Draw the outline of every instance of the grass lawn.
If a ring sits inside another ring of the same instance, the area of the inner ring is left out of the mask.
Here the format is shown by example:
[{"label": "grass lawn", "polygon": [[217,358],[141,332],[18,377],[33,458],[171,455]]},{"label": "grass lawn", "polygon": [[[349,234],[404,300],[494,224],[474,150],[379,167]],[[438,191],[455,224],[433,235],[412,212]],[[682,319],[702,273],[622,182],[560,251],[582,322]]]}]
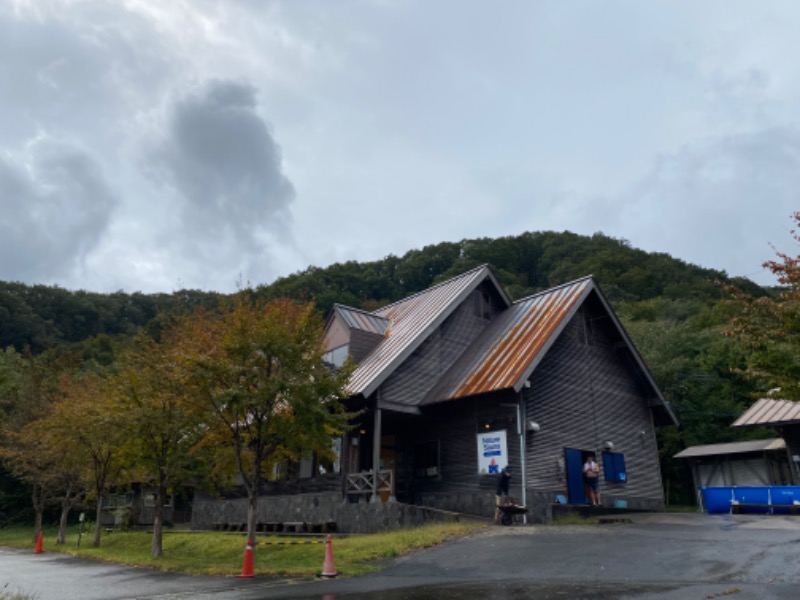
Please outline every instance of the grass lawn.
[{"label": "grass lawn", "polygon": [[[79,549],[77,545],[78,532],[76,526],[70,528],[66,543],[59,546],[55,544],[57,529],[45,529],[43,548],[45,552],[58,552],[121,564],[196,575],[238,575],[242,570],[246,539],[244,534],[165,531],[162,556],[157,558],[150,557],[152,534],[144,531],[117,531],[102,534],[100,549],[90,547],[94,535],[84,532]],[[448,539],[465,535],[486,525],[463,523],[441,523],[410,529],[365,535],[332,536],[332,546],[336,569],[340,576],[354,576],[381,569],[381,559],[396,557],[438,544]],[[270,577],[310,577],[322,571],[325,554],[325,537],[291,537],[259,535],[254,553],[254,569],[257,576]],[[0,528],[0,545],[34,550],[33,529],[29,528]],[[314,541],[314,544],[275,544],[290,541],[305,542]]]}]

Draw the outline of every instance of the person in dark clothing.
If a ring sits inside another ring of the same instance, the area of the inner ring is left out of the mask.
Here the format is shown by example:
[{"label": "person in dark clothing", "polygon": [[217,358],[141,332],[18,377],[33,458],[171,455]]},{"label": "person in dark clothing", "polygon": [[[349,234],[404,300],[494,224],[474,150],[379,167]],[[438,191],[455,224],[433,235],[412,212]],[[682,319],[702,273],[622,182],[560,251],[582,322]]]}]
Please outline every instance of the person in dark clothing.
[{"label": "person in dark clothing", "polygon": [[502,512],[500,508],[508,496],[509,492],[510,479],[511,479],[510,467],[503,468],[498,479],[496,491],[496,503],[495,522],[497,523],[501,522]]}]

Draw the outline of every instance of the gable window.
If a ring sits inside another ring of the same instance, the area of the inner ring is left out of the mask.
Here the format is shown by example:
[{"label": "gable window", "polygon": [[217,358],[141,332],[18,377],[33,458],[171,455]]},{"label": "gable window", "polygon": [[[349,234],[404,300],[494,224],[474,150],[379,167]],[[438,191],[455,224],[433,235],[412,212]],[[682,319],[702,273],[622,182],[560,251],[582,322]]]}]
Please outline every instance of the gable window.
[{"label": "gable window", "polygon": [[342,367],[349,355],[349,345],[343,345],[329,351],[323,355],[323,361],[328,364],[336,368]]},{"label": "gable window", "polygon": [[626,482],[627,478],[624,455],[620,453],[606,452],[602,452],[605,480],[609,482]]},{"label": "gable window", "polygon": [[489,292],[483,288],[475,291],[475,315],[480,318],[486,320],[491,319],[491,298]]},{"label": "gable window", "polygon": [[414,451],[414,474],[416,478],[434,478],[439,476],[439,440],[416,444]]}]

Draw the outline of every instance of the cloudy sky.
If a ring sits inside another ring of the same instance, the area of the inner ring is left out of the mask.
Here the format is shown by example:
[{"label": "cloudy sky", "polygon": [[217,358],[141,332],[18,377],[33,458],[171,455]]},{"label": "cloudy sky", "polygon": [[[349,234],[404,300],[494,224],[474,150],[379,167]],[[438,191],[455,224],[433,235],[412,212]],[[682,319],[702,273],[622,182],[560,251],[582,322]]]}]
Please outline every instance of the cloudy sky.
[{"label": "cloudy sky", "polygon": [[795,253],[789,231],[800,191],[800,1],[769,1],[411,0],[1,0],[0,5],[0,279],[99,291],[235,290],[238,282],[261,284],[308,267],[349,260],[370,261],[438,242],[548,230],[605,234],[629,240],[633,246],[773,284],[760,265],[778,248]]}]

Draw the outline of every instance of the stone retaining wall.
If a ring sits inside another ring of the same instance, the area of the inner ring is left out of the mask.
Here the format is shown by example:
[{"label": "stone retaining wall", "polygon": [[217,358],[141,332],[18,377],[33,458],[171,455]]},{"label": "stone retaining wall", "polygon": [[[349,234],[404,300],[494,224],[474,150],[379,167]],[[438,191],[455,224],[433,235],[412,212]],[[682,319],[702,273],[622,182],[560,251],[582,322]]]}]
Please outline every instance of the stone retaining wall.
[{"label": "stone retaining wall", "polygon": [[[312,524],[335,523],[337,532],[352,533],[368,533],[416,526],[433,521],[462,521],[466,516],[442,510],[393,502],[359,503],[344,503],[340,493],[316,494],[259,498],[258,523],[295,523],[302,522]],[[192,530],[212,530],[224,525],[228,528],[246,523],[247,513],[247,498],[219,499],[198,492],[194,498],[192,516]]]}]

